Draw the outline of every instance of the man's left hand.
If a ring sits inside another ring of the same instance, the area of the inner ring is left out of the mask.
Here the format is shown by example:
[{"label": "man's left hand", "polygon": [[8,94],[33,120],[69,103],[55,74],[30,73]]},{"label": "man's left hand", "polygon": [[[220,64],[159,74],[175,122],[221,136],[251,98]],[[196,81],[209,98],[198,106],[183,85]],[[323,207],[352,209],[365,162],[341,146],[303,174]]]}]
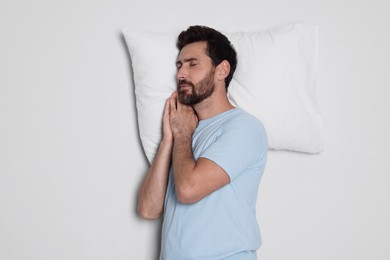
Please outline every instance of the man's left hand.
[{"label": "man's left hand", "polygon": [[177,96],[177,92],[174,92],[170,98],[170,124],[174,139],[183,137],[187,138],[192,136],[198,124],[198,118],[192,106],[181,104],[178,100]]}]

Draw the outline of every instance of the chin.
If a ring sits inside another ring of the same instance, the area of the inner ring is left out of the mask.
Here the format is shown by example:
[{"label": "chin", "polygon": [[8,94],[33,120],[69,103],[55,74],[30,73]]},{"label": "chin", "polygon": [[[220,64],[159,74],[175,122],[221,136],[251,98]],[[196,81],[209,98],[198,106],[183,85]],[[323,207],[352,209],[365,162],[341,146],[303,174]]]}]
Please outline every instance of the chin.
[{"label": "chin", "polygon": [[188,105],[196,105],[194,104],[198,103],[194,98],[192,95],[179,95],[178,100],[181,104]]}]

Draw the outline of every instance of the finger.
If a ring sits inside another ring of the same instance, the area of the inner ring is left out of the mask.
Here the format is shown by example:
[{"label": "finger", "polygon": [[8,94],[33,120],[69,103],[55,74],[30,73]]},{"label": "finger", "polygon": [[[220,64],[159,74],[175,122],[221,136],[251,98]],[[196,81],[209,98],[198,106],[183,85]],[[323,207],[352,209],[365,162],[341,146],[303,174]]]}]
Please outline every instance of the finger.
[{"label": "finger", "polygon": [[164,113],[164,117],[165,116],[169,115],[170,109],[170,98],[168,98],[165,103]]},{"label": "finger", "polygon": [[194,112],[194,110],[192,106],[190,105],[183,105],[183,110]]},{"label": "finger", "polygon": [[175,92],[174,92],[169,99],[170,106],[170,110],[172,111],[177,109],[176,104],[177,104],[176,99],[176,97]]},{"label": "finger", "polygon": [[182,103],[178,100],[178,96],[176,100],[177,100],[177,110],[185,111],[188,106],[188,105]]},{"label": "finger", "polygon": [[177,110],[180,110],[182,108],[182,104],[180,103],[178,99],[178,94],[176,90],[173,94],[173,97],[175,101],[175,106]]}]

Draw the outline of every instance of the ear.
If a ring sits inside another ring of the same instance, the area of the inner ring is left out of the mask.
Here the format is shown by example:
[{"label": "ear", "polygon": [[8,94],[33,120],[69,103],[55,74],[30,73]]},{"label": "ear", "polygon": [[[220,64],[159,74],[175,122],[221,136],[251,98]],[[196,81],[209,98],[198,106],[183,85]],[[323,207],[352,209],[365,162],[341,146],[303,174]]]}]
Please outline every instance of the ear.
[{"label": "ear", "polygon": [[216,75],[218,80],[223,80],[229,75],[230,69],[230,64],[227,60],[223,60],[216,68]]}]

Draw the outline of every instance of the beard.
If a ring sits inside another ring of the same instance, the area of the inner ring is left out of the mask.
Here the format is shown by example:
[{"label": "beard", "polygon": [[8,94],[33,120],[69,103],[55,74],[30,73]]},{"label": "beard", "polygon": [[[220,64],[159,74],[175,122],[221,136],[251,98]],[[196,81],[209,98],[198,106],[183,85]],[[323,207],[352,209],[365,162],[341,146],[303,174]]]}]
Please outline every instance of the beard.
[{"label": "beard", "polygon": [[[179,80],[178,85],[178,101],[185,105],[195,105],[199,103],[209,97],[213,94],[215,88],[214,81],[214,77],[215,69],[211,69],[209,73],[198,83],[196,85],[190,81],[184,80]],[[181,90],[180,87],[181,85],[185,85],[189,87]]]}]

